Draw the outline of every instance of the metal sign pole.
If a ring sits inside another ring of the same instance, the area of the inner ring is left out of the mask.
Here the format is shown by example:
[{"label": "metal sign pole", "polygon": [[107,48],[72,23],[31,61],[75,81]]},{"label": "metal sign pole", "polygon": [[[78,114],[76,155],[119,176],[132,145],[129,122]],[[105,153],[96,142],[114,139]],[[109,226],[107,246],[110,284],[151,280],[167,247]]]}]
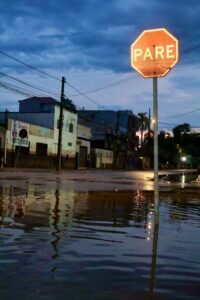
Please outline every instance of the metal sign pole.
[{"label": "metal sign pole", "polygon": [[159,190],[158,171],[158,106],[157,87],[157,77],[153,77],[153,110],[154,128],[154,204],[155,216],[158,216],[159,208]]},{"label": "metal sign pole", "polygon": [[153,108],[154,120],[154,192],[155,214],[157,216],[159,212],[159,192],[158,169],[158,112],[157,89],[157,78],[162,77],[168,74],[173,67],[178,63],[179,57],[179,43],[178,39],[174,37],[171,33],[164,28],[156,28],[158,29],[144,30],[131,45],[131,66],[139,73],[145,78],[153,78],[153,102],[154,110]]}]

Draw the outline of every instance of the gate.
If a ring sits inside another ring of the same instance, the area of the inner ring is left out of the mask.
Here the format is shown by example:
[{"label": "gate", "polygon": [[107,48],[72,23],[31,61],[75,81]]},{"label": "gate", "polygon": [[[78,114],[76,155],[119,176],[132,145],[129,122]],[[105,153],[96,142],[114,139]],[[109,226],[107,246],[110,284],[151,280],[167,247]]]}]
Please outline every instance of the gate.
[{"label": "gate", "polygon": [[79,168],[87,168],[87,147],[83,146],[80,146],[79,151]]}]

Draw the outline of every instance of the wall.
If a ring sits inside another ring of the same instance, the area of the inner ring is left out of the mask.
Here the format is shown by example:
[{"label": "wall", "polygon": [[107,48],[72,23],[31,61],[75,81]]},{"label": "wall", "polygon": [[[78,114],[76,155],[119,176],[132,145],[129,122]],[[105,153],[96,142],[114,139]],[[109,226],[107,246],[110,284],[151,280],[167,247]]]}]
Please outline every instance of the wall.
[{"label": "wall", "polygon": [[[57,143],[57,139],[55,139],[54,130],[52,129],[46,128],[31,124],[29,124],[28,143],[29,141],[29,154],[23,154],[22,147],[17,158],[16,149],[15,145],[13,143],[13,128],[14,120],[8,119],[8,128],[6,131],[3,127],[0,131],[1,143],[1,155],[4,155],[4,142],[6,136],[6,146],[7,150],[6,152],[5,159],[6,165],[10,167],[14,165],[17,159],[17,166],[26,167],[46,167],[44,168],[52,167],[56,167]],[[75,149],[72,154],[71,151],[69,156],[63,155],[62,162],[62,168],[75,168]],[[47,156],[36,155],[36,144],[39,143],[48,144],[48,151]],[[70,141],[72,141],[74,145],[74,149],[76,144],[74,140],[76,140],[76,132],[68,134],[67,131],[67,135],[71,137]],[[66,143],[64,143],[63,150],[64,154],[69,153],[66,149]],[[66,135],[64,132],[63,136],[66,137]],[[26,124],[21,122],[19,123]],[[75,126],[75,130],[77,129]]]},{"label": "wall", "polygon": [[90,161],[91,135],[91,128],[84,124],[78,124],[77,134],[76,151],[76,168],[81,169],[85,169],[90,167]]},{"label": "wall", "polygon": [[[64,114],[63,122],[62,141],[62,152],[63,156],[73,157],[74,158],[76,154],[76,149],[77,129],[77,114],[66,110],[64,108],[63,116]],[[56,145],[56,152],[57,150],[58,132],[58,123],[60,112],[60,108],[59,106],[55,106],[54,123],[54,138]],[[73,132],[69,132],[69,127],[70,123],[73,124]]]},{"label": "wall", "polygon": [[91,149],[91,166],[95,168],[111,168],[113,165],[113,151],[101,149]]},{"label": "wall", "polygon": [[77,142],[76,151],[79,152],[79,150],[80,146],[84,146],[87,147],[87,153],[90,154],[90,147],[91,135],[91,131],[90,127],[85,126],[80,124],[78,124],[77,131]]},{"label": "wall", "polygon": [[[30,124],[34,124],[39,126],[48,128],[53,129],[54,127],[54,113],[25,113],[13,112],[9,112],[7,113],[8,119],[13,119],[17,120]],[[5,113],[0,113],[0,120],[5,120]]]}]

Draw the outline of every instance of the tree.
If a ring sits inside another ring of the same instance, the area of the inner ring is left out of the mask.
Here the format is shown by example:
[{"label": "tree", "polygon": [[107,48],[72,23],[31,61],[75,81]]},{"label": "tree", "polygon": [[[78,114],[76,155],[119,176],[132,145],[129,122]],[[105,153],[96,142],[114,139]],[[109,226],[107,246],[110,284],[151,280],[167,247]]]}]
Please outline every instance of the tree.
[{"label": "tree", "polygon": [[186,135],[190,132],[190,124],[186,123],[182,124],[181,124],[177,126],[174,129],[173,127],[174,140],[179,143],[180,142],[181,142]]},{"label": "tree", "polygon": [[169,167],[175,166],[176,164],[178,152],[178,150],[174,141],[174,138],[167,135],[165,131],[160,131],[159,136],[158,134],[159,154],[159,160],[160,166],[168,168]]},{"label": "tree", "polygon": [[138,113],[138,128],[140,129],[141,133],[141,145],[143,144],[144,140],[144,130],[148,128],[149,126],[149,118],[147,117],[147,113],[145,112],[143,113]]}]

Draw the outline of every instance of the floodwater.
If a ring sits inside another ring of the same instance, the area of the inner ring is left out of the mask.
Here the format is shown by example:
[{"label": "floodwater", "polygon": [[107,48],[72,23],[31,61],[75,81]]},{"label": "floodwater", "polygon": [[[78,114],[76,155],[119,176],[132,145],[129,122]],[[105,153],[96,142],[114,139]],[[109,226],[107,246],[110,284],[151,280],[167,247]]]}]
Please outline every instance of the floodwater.
[{"label": "floodwater", "polygon": [[72,189],[66,190],[58,182],[47,189],[40,183],[13,184],[7,181],[0,189],[0,300],[47,299],[93,300],[144,299],[186,299],[191,300],[200,298],[200,187],[176,188],[169,191],[160,191],[160,214],[158,222],[154,223],[153,191],[128,191],[124,190],[102,191],[76,191]]}]

